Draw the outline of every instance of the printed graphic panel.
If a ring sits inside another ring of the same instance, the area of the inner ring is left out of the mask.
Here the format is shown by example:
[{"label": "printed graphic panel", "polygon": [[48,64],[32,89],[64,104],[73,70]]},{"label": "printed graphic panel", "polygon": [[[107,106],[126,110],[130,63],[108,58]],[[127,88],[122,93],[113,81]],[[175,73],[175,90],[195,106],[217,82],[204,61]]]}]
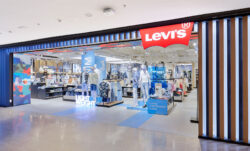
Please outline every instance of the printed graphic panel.
[{"label": "printed graphic panel", "polygon": [[20,54],[14,54],[13,57],[13,100],[14,106],[19,105],[28,104],[30,103],[31,95],[31,91],[30,87],[31,81],[31,60],[29,56]]}]

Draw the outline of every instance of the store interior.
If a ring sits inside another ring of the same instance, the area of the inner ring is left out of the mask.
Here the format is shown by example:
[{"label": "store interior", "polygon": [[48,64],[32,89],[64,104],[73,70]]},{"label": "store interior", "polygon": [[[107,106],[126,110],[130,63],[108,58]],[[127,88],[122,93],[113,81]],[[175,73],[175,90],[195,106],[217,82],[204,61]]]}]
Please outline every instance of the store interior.
[{"label": "store interior", "polygon": [[[192,39],[188,46],[182,45],[172,45],[166,48],[158,47],[151,47],[145,50],[143,48],[140,41],[136,41],[106,44],[97,46],[87,46],[38,51],[14,54],[13,72],[14,76],[13,81],[13,93],[14,105],[28,104],[38,100],[51,100],[52,103],[54,99],[63,101],[67,101],[73,104],[89,106],[108,107],[111,111],[114,106],[125,104],[128,110],[135,110],[148,111],[148,113],[166,115],[171,114],[172,110],[181,103],[185,101],[189,94],[196,88],[198,80],[198,56],[197,39]],[[30,72],[30,76],[19,75],[28,72]]]}]

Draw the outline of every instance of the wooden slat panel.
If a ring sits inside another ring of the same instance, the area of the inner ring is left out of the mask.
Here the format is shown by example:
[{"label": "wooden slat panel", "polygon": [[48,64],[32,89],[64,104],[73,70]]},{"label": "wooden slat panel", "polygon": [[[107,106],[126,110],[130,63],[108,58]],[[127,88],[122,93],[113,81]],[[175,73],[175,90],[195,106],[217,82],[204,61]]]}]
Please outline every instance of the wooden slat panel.
[{"label": "wooden slat panel", "polygon": [[202,136],[203,132],[203,117],[204,115],[202,113],[202,106],[203,108],[202,99],[202,79],[203,81],[202,76],[203,76],[202,73],[202,33],[203,35],[202,30],[202,22],[200,22],[198,26],[199,29],[197,30],[199,31],[198,36],[198,64],[199,79],[198,90],[199,112],[199,136]]},{"label": "wooden slat panel", "polygon": [[236,57],[236,52],[235,43],[236,45],[235,38],[235,18],[232,18],[231,21],[231,139],[235,141],[236,141],[236,74],[236,60],[235,55]]},{"label": "wooden slat panel", "polygon": [[244,16],[243,19],[243,141],[246,143],[248,143],[248,16]]},{"label": "wooden slat panel", "polygon": [[209,53],[208,51],[209,58],[208,56],[209,68],[208,79],[209,81],[209,88],[208,92],[209,96],[209,101],[208,99],[209,103],[209,137],[213,138],[213,34],[212,21],[209,21],[208,26],[208,41],[209,39],[208,49]]},{"label": "wooden slat panel", "polygon": [[219,137],[222,139],[224,139],[224,19],[221,19],[219,22],[219,30],[220,28],[219,37],[219,58],[220,56],[219,63],[219,72],[220,70],[219,77],[219,82],[220,82],[219,87],[220,97],[219,95],[219,100],[218,100],[220,104],[220,121],[218,122],[220,122],[219,126],[220,124],[219,130],[220,128],[220,133]]}]

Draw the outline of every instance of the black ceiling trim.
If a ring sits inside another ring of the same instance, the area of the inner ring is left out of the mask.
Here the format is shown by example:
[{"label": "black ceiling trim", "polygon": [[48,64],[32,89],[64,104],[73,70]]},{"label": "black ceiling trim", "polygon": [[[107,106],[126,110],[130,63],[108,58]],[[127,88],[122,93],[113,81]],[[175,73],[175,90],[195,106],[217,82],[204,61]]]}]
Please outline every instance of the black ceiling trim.
[{"label": "black ceiling trim", "polygon": [[82,38],[85,37],[96,36],[114,33],[118,33],[123,32],[132,31],[141,29],[167,25],[180,23],[193,21],[194,22],[216,19],[231,17],[239,16],[248,15],[250,14],[250,7],[242,9],[214,13],[206,14],[195,16],[180,18],[172,20],[162,21],[144,24],[142,24],[131,26],[117,28],[99,31],[90,32],[77,34],[61,36],[52,37],[48,38],[34,40],[23,42],[14,43],[10,44],[0,45],[0,48],[5,48],[21,46],[25,46],[52,42],[69,40]]}]

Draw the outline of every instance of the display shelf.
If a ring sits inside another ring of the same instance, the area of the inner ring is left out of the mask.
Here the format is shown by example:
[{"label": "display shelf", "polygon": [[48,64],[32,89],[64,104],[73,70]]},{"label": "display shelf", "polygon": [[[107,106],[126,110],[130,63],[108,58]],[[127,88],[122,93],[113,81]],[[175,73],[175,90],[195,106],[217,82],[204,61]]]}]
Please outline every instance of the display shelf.
[{"label": "display shelf", "polygon": [[64,95],[55,95],[57,96],[53,96],[45,97],[45,99],[48,99],[61,97]]},{"label": "display shelf", "polygon": [[[133,87],[122,87],[122,97],[129,98],[133,98]],[[137,94],[138,98],[141,98],[141,92],[139,87],[137,90]],[[125,91],[125,89],[130,89],[130,91]]]},{"label": "display shelf", "polygon": [[[32,83],[31,88],[31,98],[44,99],[48,99],[53,98],[62,97],[63,93],[63,88],[65,87],[60,86],[50,87],[46,87],[42,89],[40,88],[45,86],[44,82],[43,84],[39,83],[40,84],[34,85]],[[55,92],[50,92],[53,91]]]},{"label": "display shelf", "polygon": [[62,93],[64,91],[57,91],[53,92],[45,92],[48,93],[52,93],[50,94],[57,93]]}]

